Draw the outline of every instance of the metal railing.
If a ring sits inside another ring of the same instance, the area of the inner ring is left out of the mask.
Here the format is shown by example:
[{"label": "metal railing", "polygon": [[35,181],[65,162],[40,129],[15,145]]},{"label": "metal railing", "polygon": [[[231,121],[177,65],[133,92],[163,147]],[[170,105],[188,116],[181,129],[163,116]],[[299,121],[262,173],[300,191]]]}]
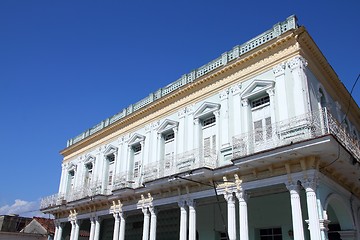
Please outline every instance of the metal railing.
[{"label": "metal railing", "polygon": [[316,111],[315,111],[283,121],[281,121],[266,127],[263,131],[256,130],[233,137],[233,159],[236,159],[254,154],[265,150],[269,150],[278,147],[322,136],[328,134],[332,134],[338,141],[342,143],[345,148],[353,154],[358,161],[360,161],[360,154],[359,141],[358,141],[350,135],[345,126],[342,126],[331,114],[326,108]]}]

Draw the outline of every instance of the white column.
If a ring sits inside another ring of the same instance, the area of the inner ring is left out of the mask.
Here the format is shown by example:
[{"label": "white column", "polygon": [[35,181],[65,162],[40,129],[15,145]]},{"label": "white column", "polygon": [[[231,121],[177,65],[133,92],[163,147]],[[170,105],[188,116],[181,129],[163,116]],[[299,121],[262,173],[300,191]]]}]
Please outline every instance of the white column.
[{"label": "white column", "polygon": [[201,140],[199,135],[200,131],[200,122],[198,118],[197,118],[193,120],[193,126],[194,130],[193,133],[193,137],[188,139],[190,140],[189,141],[191,140],[189,139],[192,139],[193,143],[192,147],[193,149],[197,149],[200,150],[200,146],[201,146],[200,142]]},{"label": "white column", "polygon": [[120,218],[118,213],[113,213],[114,221],[113,239],[114,240],[118,240],[119,238],[119,232],[120,222]]},{"label": "white column", "polygon": [[54,219],[55,227],[54,238],[52,239],[57,240],[58,231],[59,225],[59,223],[55,220]]},{"label": "white column", "polygon": [[291,70],[293,78],[293,98],[295,114],[297,116],[302,115],[311,110],[307,108],[309,104],[306,99],[306,95],[308,91],[306,88],[305,83],[306,79],[305,70],[307,63],[305,59],[301,57],[296,57],[294,58],[288,62],[288,65]]},{"label": "white column", "polygon": [[186,207],[185,202],[184,200],[180,200],[178,204],[180,208],[180,227],[179,240],[186,240],[187,238],[187,211]]},{"label": "white column", "polygon": [[99,240],[100,234],[100,227],[101,219],[99,217],[95,217],[95,227],[94,240]]},{"label": "white column", "polygon": [[294,240],[304,240],[304,234],[303,221],[301,207],[299,191],[300,191],[300,186],[295,183],[291,182],[286,185],[286,186],[290,193],[291,204],[292,216],[293,231],[294,235]]},{"label": "white column", "polygon": [[221,125],[221,132],[220,130],[221,136],[221,145],[220,143],[221,148],[225,148],[230,146],[229,135],[229,114],[228,97],[228,93],[229,93],[228,89],[225,90],[220,92],[219,96],[220,98],[221,104],[220,115],[221,123],[220,122],[216,122],[216,124],[220,126]]},{"label": "white column", "polygon": [[242,113],[242,117],[243,129],[242,133],[246,133],[250,131],[250,129],[251,129],[249,125],[250,125],[250,121],[248,121],[252,118],[249,107],[249,103],[248,99],[244,99],[241,101],[242,105],[242,110],[241,108]]},{"label": "white column", "polygon": [[187,201],[189,208],[189,240],[196,240],[196,215],[195,202],[192,200]]},{"label": "white column", "polygon": [[287,94],[285,76],[285,72],[286,64],[284,63],[280,63],[282,64],[279,64],[273,68],[273,72],[275,76],[275,80],[276,84],[275,85],[277,96],[277,100],[276,106],[274,103],[274,105],[278,111],[279,120],[281,121],[285,120],[289,118],[288,111],[288,104],[287,106],[288,101]]},{"label": "white column", "polygon": [[119,213],[120,219],[120,227],[119,240],[124,240],[125,238],[125,225],[126,227],[125,214],[122,212]]},{"label": "white column", "polygon": [[57,231],[56,238],[53,239],[55,240],[61,240],[62,238],[63,227],[61,222],[59,222]]},{"label": "white column", "polygon": [[247,196],[245,192],[241,190],[236,193],[236,197],[238,198],[239,202],[239,226],[240,240],[249,240],[248,220],[247,200]]},{"label": "white column", "polygon": [[75,232],[73,238],[73,240],[78,240],[80,227],[80,223],[79,221],[81,220],[76,220],[74,221],[75,225],[74,223],[75,227]]},{"label": "white column", "polygon": [[184,152],[185,138],[185,129],[186,129],[185,125],[185,121],[186,111],[184,107],[183,109],[179,110],[178,113],[179,123],[178,138],[176,142],[177,142],[177,153],[181,153]]},{"label": "white column", "polygon": [[228,224],[228,228],[227,226],[229,240],[236,240],[236,223],[235,202],[235,198],[232,193],[233,192],[225,192],[224,195],[225,200],[226,198],[227,204],[227,208]]},{"label": "white column", "polygon": [[274,98],[275,92],[273,88],[271,88],[266,91],[269,96],[270,105],[271,119],[271,123],[274,123],[278,121],[276,119],[275,106],[276,108]]},{"label": "white column", "polygon": [[311,179],[306,179],[302,184],[306,191],[306,195],[308,212],[309,219],[308,221],[310,233],[310,236],[311,240],[320,240],[321,238],[320,225],[318,212],[317,205],[317,201],[316,192],[317,182],[315,178]]},{"label": "white column", "polygon": [[150,219],[148,211],[148,209],[149,208],[146,207],[142,208],[142,211],[144,215],[143,225],[143,229],[142,240],[148,240],[149,238],[149,227]]},{"label": "white column", "polygon": [[150,205],[149,210],[151,215],[150,232],[150,240],[156,240],[157,217],[157,211],[155,207],[151,206]]},{"label": "white column", "polygon": [[216,154],[220,149],[220,145],[221,147],[220,141],[220,137],[221,133],[220,128],[220,110],[218,110],[213,112],[215,116],[216,122],[216,126],[215,124],[216,130],[215,129],[216,133]]},{"label": "white column", "polygon": [[235,136],[240,134],[241,132],[241,113],[242,115],[241,108],[241,101],[240,94],[241,86],[242,85],[238,84],[231,87],[231,91],[233,94],[233,105],[232,107],[233,117],[229,119],[233,119],[232,126],[233,124],[233,132]]},{"label": "white column", "polygon": [[195,128],[193,116],[194,111],[194,107],[193,105],[186,108],[187,116],[187,123],[186,125],[187,133],[185,138],[186,144],[187,142],[185,151],[191,150],[195,148],[197,148],[198,144],[194,144],[194,140],[196,141],[199,139],[194,139],[194,131],[195,131],[199,130]]},{"label": "white column", "polygon": [[62,164],[62,170],[60,182],[59,189],[59,196],[57,197],[61,197],[61,195],[65,194],[66,190],[66,184],[67,176],[66,165],[64,164]]},{"label": "white column", "polygon": [[90,219],[90,233],[89,240],[94,240],[95,230],[95,223],[96,225],[95,219],[96,218],[92,217]]},{"label": "white column", "polygon": [[70,240],[74,240],[75,230],[75,224],[74,220],[71,220],[70,224],[71,222],[71,226],[70,239]]}]

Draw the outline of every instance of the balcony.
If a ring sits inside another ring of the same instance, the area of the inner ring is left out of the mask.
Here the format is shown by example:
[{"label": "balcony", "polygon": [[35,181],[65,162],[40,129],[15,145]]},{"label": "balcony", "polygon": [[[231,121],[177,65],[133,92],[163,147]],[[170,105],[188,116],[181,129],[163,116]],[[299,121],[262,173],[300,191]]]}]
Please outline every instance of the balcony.
[{"label": "balcony", "polygon": [[[353,155],[356,160],[360,162],[360,152],[359,141],[350,135],[346,127],[340,124],[331,114],[326,108],[319,111],[315,111],[283,121],[272,124],[262,131],[253,131],[236,136],[234,136],[232,141],[233,147],[233,159],[239,159],[253,154],[299,142],[331,134]],[[110,195],[115,191],[128,188],[135,189],[142,186],[142,183],[149,182],[161,178],[177,174],[199,168],[205,168],[214,169],[219,167],[217,151],[213,150],[194,149],[176,155],[164,158],[157,162],[152,163],[142,166],[140,177],[134,178],[133,172],[122,172],[115,175],[114,182],[110,185],[105,186],[101,181],[93,182],[91,186],[78,188],[65,195],[61,195],[55,194],[42,199],[40,208],[45,209],[55,207],[65,203],[99,195]]]},{"label": "balcony", "polygon": [[233,159],[238,159],[244,157],[267,150],[311,139],[330,134],[334,136],[359,162],[360,160],[360,154],[359,141],[349,134],[347,128],[336,120],[326,108],[319,111],[315,111],[283,121],[273,124],[263,131],[253,131],[236,136],[234,136],[232,141],[233,145]]}]

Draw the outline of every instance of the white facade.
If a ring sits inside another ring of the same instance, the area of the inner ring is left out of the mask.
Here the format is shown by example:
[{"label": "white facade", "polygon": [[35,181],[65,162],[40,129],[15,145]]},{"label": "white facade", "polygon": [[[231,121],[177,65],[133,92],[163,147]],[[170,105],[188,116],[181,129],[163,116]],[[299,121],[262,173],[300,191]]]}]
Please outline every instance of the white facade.
[{"label": "white facade", "polygon": [[360,153],[359,142],[360,112],[358,107],[326,62],[318,49],[304,28],[297,26],[295,17],[291,16],[285,22],[274,25],[273,29],[230,51],[196,71],[186,74],[179,80],[133,105],[69,141],[67,148],[62,151],[64,158],[58,194],[43,199],[42,208],[44,212],[53,214],[57,222],[55,240],[65,239],[78,240],[80,230],[90,232],[89,240],[108,239],[118,240],[129,239],[190,239],[296,239],[359,239],[360,204],[359,171]]}]

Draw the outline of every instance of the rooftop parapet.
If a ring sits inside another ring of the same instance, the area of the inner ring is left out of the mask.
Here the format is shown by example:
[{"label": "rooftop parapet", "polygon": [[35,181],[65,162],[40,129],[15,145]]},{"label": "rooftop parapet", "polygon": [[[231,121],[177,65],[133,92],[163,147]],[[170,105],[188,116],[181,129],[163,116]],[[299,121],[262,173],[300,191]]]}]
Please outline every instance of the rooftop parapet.
[{"label": "rooftop parapet", "polygon": [[298,28],[296,16],[292,15],[283,22],[278,23],[273,26],[273,28],[263,33],[241,45],[237,45],[231,50],[222,54],[221,56],[187,74],[185,74],[179,79],[160,89],[155,92],[151,93],[145,98],[125,108],[120,112],[108,118],[77,136],[68,140],[67,143],[67,148],[74,144],[109,126],[115,122],[119,121],[132,113],[140,109],[165,96],[187,84],[191,83],[210,72],[220,68],[228,63],[237,59],[246,53],[268,42],[282,34],[292,29]]}]

